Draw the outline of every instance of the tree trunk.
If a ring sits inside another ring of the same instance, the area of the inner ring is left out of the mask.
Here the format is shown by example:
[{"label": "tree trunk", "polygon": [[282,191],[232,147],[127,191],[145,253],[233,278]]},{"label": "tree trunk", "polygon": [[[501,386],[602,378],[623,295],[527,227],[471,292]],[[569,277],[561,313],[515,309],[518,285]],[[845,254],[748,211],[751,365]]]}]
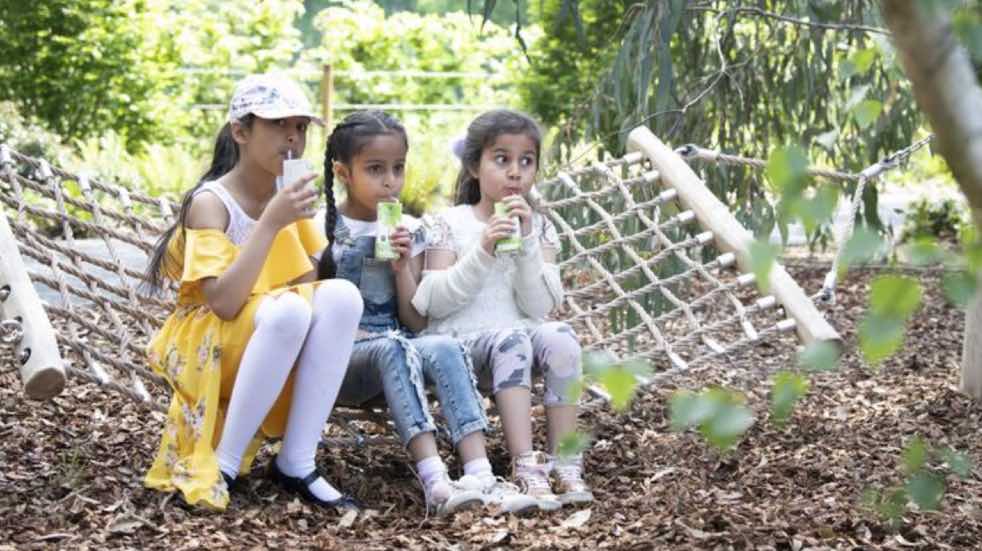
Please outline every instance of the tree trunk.
[{"label": "tree trunk", "polygon": [[[937,150],[944,157],[973,211],[973,222],[980,228],[982,208],[982,92],[967,53],[953,33],[949,14],[938,3],[907,0],[881,0],[881,13],[891,32],[902,65],[911,82],[917,104],[926,115],[935,133]],[[967,310],[962,359],[962,390],[977,399],[982,399],[982,341],[982,297],[978,292]]]}]

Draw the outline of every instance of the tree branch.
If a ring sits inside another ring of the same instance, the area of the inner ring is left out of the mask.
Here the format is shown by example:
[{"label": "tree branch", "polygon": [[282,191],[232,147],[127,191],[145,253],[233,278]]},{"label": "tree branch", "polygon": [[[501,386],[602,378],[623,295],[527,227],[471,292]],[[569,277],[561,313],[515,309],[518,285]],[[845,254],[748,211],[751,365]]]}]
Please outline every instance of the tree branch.
[{"label": "tree branch", "polygon": [[982,212],[982,91],[967,53],[954,35],[949,14],[941,8],[907,0],[881,0],[881,10],[885,21],[892,32],[899,59],[910,81],[917,104],[926,115],[937,137],[938,150],[945,159],[975,213]]},{"label": "tree branch", "polygon": [[725,9],[719,9],[706,6],[690,6],[687,10],[694,11],[705,11],[724,15],[730,13],[750,13],[761,17],[768,18],[796,25],[817,28],[826,30],[863,32],[876,34],[889,35],[889,31],[881,28],[857,24],[841,23],[824,23],[801,19],[766,11],[757,7],[737,7]]}]

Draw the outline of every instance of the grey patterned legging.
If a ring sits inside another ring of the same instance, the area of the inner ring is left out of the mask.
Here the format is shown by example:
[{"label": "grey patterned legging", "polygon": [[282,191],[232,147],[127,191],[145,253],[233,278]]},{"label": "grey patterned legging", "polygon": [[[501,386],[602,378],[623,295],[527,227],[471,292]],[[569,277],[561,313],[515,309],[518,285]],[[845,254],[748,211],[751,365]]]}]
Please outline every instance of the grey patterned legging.
[{"label": "grey patterned legging", "polygon": [[563,405],[575,405],[578,397],[570,395],[581,375],[581,347],[574,331],[566,322],[546,322],[536,328],[492,330],[472,334],[461,339],[471,353],[473,366],[482,391],[492,390],[494,394],[508,388],[517,387],[531,388],[531,375],[533,368],[543,373],[545,386],[544,402],[546,406]]}]

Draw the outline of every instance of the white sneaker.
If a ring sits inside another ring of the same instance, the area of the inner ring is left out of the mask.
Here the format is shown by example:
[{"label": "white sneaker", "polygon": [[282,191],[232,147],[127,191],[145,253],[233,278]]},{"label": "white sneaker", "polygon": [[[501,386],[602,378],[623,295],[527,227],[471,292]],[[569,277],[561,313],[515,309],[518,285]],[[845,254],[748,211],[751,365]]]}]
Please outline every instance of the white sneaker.
[{"label": "white sneaker", "polygon": [[489,473],[482,476],[466,475],[461,478],[459,482],[469,488],[481,491],[485,506],[495,507],[503,512],[517,514],[527,513],[534,509],[538,509],[538,500],[521,492],[517,486]]},{"label": "white sneaker", "polygon": [[439,516],[445,516],[456,512],[483,505],[484,501],[480,491],[467,488],[451,478],[444,472],[443,475],[424,488],[427,511],[433,511]]},{"label": "white sneaker", "polygon": [[562,504],[552,491],[549,481],[549,476],[552,466],[547,455],[541,452],[529,452],[513,459],[512,466],[512,478],[522,493],[536,499],[539,509],[546,511],[554,511],[562,507]]},{"label": "white sneaker", "polygon": [[558,498],[564,504],[583,504],[592,502],[594,497],[589,487],[583,479],[582,456],[578,455],[570,458],[563,458],[557,457],[553,458],[553,468],[552,473],[557,480]]}]

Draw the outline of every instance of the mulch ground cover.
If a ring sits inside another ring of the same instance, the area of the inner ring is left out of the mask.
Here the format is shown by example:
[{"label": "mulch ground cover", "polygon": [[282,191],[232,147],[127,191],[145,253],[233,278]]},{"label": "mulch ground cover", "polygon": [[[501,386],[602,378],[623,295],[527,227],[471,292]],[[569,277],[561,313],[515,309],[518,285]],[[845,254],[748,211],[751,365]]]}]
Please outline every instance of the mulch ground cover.
[{"label": "mulch ground cover", "polygon": [[[936,274],[917,274],[927,290],[922,307],[909,325],[904,349],[874,370],[863,362],[857,348],[856,329],[864,314],[869,284],[877,271],[855,271],[840,285],[837,304],[826,309],[831,322],[845,338],[846,352],[837,371],[813,375],[811,388],[783,429],[768,420],[769,373],[794,366],[794,346],[764,343],[643,393],[624,414],[605,407],[592,408],[583,418],[583,428],[592,432],[594,444],[585,462],[597,499],[590,507],[522,517],[466,512],[449,519],[425,517],[421,493],[402,450],[394,446],[321,449],[318,460],[328,476],[372,508],[355,517],[313,509],[277,490],[260,473],[271,452],[264,449],[251,476],[225,513],[186,508],[179,497],[143,489],[142,477],[150,464],[162,425],[160,417],[117,395],[90,385],[72,385],[51,402],[33,402],[23,398],[16,376],[5,367],[0,398],[0,548],[168,548],[480,549],[501,546],[536,549],[966,549],[982,547],[982,482],[976,470],[967,479],[946,476],[946,493],[937,512],[924,512],[910,505],[896,524],[863,506],[864,493],[903,485],[901,451],[916,434],[935,447],[950,446],[982,464],[979,430],[980,406],[957,392],[964,314],[941,297]],[[671,432],[668,404],[674,390],[720,384],[743,391],[758,420],[733,452],[718,453],[695,432]],[[807,290],[819,289],[824,270],[813,266],[788,269]],[[490,436],[490,457],[498,473],[507,473],[507,459],[500,432]]]}]

